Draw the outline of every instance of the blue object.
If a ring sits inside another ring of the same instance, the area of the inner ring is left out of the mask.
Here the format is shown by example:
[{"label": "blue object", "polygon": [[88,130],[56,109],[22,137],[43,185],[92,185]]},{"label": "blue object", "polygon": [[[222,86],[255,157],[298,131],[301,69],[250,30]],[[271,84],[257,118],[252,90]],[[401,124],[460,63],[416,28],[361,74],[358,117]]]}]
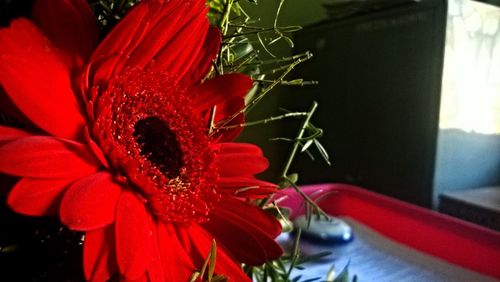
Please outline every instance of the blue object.
[{"label": "blue object", "polygon": [[305,215],[297,217],[294,221],[294,227],[302,229],[302,239],[307,240],[313,243],[326,244],[343,244],[352,241],[353,235],[352,229],[346,222],[341,219],[334,217],[324,218],[326,217],[319,217],[313,216],[311,219],[309,227],[308,225],[308,221]]}]

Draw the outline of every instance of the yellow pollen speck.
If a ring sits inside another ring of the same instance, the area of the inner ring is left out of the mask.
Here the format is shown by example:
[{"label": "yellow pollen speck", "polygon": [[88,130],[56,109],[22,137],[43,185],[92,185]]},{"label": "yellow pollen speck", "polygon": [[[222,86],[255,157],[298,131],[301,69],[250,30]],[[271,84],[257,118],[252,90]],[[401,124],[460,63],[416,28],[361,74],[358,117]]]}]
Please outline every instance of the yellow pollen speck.
[{"label": "yellow pollen speck", "polygon": [[167,186],[168,187],[170,191],[177,192],[185,191],[186,190],[189,188],[190,184],[189,182],[183,182],[179,176],[175,178],[169,180]]}]

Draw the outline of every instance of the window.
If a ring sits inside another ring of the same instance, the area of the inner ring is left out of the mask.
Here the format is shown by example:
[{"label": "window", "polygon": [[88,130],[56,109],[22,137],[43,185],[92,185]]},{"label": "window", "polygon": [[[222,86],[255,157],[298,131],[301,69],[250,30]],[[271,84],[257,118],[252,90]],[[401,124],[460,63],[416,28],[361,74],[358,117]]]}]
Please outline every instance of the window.
[{"label": "window", "polygon": [[440,128],[456,128],[471,132],[490,134],[500,134],[500,9],[493,6],[469,0],[449,0],[446,47],[445,52],[440,120]]}]

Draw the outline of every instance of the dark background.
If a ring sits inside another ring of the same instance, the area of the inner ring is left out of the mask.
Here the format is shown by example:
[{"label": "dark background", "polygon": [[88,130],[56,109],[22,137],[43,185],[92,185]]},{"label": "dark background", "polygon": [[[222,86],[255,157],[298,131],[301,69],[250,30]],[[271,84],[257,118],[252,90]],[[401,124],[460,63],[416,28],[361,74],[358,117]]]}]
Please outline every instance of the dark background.
[{"label": "dark background", "polygon": [[[84,281],[82,270],[82,234],[70,231],[62,226],[57,218],[46,218],[26,217],[12,212],[5,204],[8,189],[15,183],[16,179],[0,175],[0,281],[4,282],[45,281],[49,282],[68,281]],[[7,26],[11,19],[22,16],[29,16],[33,0],[0,0],[0,26]],[[0,112],[0,124],[12,124],[16,122]]]},{"label": "dark background", "polygon": [[[327,166],[316,152],[316,161],[311,161],[305,153],[295,160],[291,172],[299,172],[299,184],[330,182],[350,183],[412,203],[431,208],[437,208],[439,196],[442,192],[500,185],[500,135],[469,132],[457,129],[439,129],[442,73],[447,15],[447,0],[379,0],[377,5],[368,6],[346,17],[324,20],[316,24],[308,25],[294,36],[296,54],[309,50],[315,55],[312,59],[298,66],[293,77],[318,80],[320,84],[313,86],[290,88],[270,100],[280,107],[296,111],[305,111],[313,101],[319,101],[319,108],[313,118],[313,123],[324,130],[324,135],[320,140],[331,155],[332,166]],[[270,129],[274,135],[268,134],[265,138],[248,135],[249,140],[260,143],[271,160],[270,174],[279,172],[284,159],[289,150],[289,144],[268,145],[267,138],[279,136],[294,137],[299,124],[283,124]],[[332,7],[328,14],[342,14],[337,7]]]}]

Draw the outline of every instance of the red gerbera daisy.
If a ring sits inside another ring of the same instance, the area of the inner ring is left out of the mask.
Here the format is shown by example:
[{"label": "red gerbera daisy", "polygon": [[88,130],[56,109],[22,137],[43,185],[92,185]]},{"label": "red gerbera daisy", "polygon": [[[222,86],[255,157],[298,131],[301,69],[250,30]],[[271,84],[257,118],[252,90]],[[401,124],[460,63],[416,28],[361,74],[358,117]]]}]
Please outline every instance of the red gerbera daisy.
[{"label": "red gerbera daisy", "polygon": [[[252,84],[248,77],[235,73],[204,80],[217,54],[221,39],[220,31],[207,23],[205,3],[201,0],[146,0],[139,4],[99,43],[95,20],[85,0],[36,1],[33,22],[26,19],[13,20],[9,28],[0,29],[0,81],[6,94],[0,94],[2,108],[33,129],[23,130],[0,126],[0,172],[21,177],[8,196],[8,204],[19,213],[36,216],[58,213],[62,222],[73,230],[85,231],[84,272],[88,280],[105,281],[117,272],[123,280],[156,281],[187,281],[194,271],[201,268],[214,238],[218,241],[216,272],[233,281],[250,280],[241,270],[240,263],[258,265],[281,255],[281,249],[273,240],[282,229],[276,220],[245,200],[264,196],[274,191],[274,185],[256,179],[254,175],[266,169],[268,164],[259,148],[253,145],[229,142],[238,134],[238,129],[209,135],[207,125],[214,109],[216,122],[233,114],[243,106],[243,97]],[[239,123],[244,117],[239,116],[232,122]],[[240,189],[251,186],[256,189]]]}]

